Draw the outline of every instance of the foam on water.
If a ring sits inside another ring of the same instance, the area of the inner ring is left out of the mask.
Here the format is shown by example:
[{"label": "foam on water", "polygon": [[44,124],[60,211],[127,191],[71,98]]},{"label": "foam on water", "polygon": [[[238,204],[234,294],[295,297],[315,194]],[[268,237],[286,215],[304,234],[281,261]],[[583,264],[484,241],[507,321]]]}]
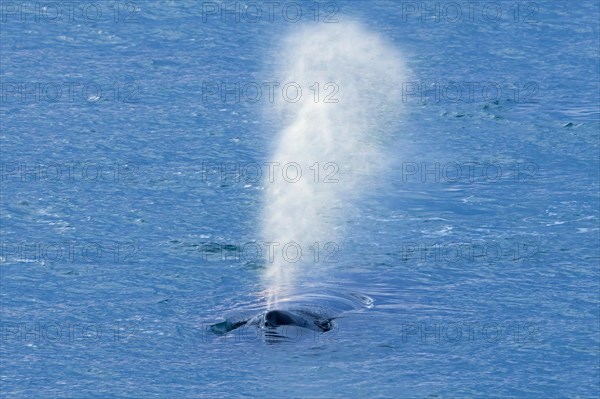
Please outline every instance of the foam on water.
[{"label": "foam on water", "polygon": [[[276,142],[270,161],[290,166],[284,176],[275,174],[272,182],[266,181],[262,219],[262,239],[279,244],[269,256],[265,279],[270,309],[286,301],[285,297],[292,294],[298,274],[312,273],[311,268],[321,268],[323,250],[327,243],[338,243],[341,239],[341,228],[361,190],[386,164],[391,155],[384,148],[393,139],[394,127],[401,108],[400,91],[405,72],[402,58],[393,47],[378,35],[365,29],[358,24],[345,22],[337,24],[310,25],[292,32],[285,41],[280,54],[280,69],[279,84],[296,83],[287,91],[288,97],[279,96],[276,108],[282,127],[276,138]],[[295,88],[300,87],[302,94],[298,97]],[[318,247],[320,254],[315,256]]]}]

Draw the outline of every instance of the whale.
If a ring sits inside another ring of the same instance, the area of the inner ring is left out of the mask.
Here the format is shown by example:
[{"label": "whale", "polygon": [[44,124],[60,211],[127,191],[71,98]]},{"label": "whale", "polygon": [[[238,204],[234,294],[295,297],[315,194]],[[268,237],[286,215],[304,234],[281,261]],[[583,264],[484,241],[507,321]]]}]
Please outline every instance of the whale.
[{"label": "whale", "polygon": [[223,322],[214,324],[210,326],[210,331],[218,335],[223,335],[242,327],[255,327],[270,333],[277,331],[281,331],[281,327],[287,327],[291,326],[323,333],[333,329],[335,317],[323,315],[317,312],[313,312],[303,309],[299,310],[268,310],[252,317],[239,320],[227,320]]},{"label": "whale", "polygon": [[[309,337],[329,332],[328,336],[333,336],[339,328],[336,321],[345,317],[346,313],[372,307],[374,302],[372,298],[362,293],[337,289],[335,291],[319,289],[318,291],[307,290],[300,294],[289,296],[281,308],[270,309],[263,306],[251,309],[240,309],[229,314],[224,321],[204,324],[207,332],[219,336],[224,336],[233,331],[240,329],[237,333],[241,336],[252,336],[256,332],[256,336],[263,336],[267,342],[272,338],[276,341],[293,340],[300,336]],[[253,331],[243,331],[247,328]]]}]

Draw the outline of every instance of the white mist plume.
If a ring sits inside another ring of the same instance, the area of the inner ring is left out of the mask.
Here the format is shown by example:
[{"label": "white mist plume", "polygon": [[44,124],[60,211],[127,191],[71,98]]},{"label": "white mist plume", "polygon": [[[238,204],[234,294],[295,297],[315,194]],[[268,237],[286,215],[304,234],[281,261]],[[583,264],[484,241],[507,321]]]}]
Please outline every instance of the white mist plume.
[{"label": "white mist plume", "polygon": [[[284,43],[281,66],[280,87],[291,82],[295,83],[303,90],[299,101],[293,103],[280,96],[276,99],[283,128],[279,134],[271,161],[279,163],[278,169],[296,162],[303,175],[298,179],[296,175],[297,168],[293,166],[288,169],[288,180],[298,180],[292,183],[283,179],[281,173],[276,174],[274,182],[266,181],[262,223],[262,237],[264,241],[277,243],[267,265],[265,279],[270,309],[292,291],[296,273],[310,273],[310,269],[321,266],[314,259],[314,246],[318,245],[322,256],[324,245],[329,242],[339,243],[338,231],[363,184],[368,183],[369,176],[378,172],[390,156],[385,150],[385,144],[393,133],[393,120],[399,116],[401,106],[400,93],[405,71],[401,58],[392,47],[377,35],[354,23],[312,25],[293,32]],[[290,87],[287,98],[296,99],[296,91]],[[298,247],[302,252],[302,258],[296,262]],[[318,83],[319,98],[315,99],[316,83]],[[288,256],[282,251],[287,244]]]}]

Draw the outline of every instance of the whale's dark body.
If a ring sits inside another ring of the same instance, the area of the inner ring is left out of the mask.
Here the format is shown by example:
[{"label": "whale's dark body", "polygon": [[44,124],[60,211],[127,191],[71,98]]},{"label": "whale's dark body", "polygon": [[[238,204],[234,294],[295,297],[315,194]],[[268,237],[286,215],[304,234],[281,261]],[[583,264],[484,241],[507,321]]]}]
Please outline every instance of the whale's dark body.
[{"label": "whale's dark body", "polygon": [[226,321],[212,325],[210,329],[214,334],[222,335],[239,328],[246,326],[253,326],[269,332],[274,331],[282,327],[291,326],[312,330],[318,332],[327,332],[333,328],[333,317],[327,317],[317,313],[313,313],[305,310],[287,311],[289,310],[270,310],[247,319],[235,321]]},{"label": "whale's dark body", "polygon": [[258,313],[254,310],[250,312],[246,311],[231,315],[224,321],[210,326],[209,331],[217,335],[225,335],[234,330],[240,329],[240,335],[249,337],[262,336],[266,341],[271,342],[294,340],[299,337],[313,337],[331,331],[327,336],[332,336],[336,328],[336,320],[341,318],[344,313],[372,306],[373,300],[362,293],[337,291],[333,292],[321,291],[314,293],[309,291],[295,297],[291,297],[284,302],[285,309],[278,309],[264,310]]},{"label": "whale's dark body", "polygon": [[329,331],[332,327],[333,318],[327,318],[321,319],[314,317],[315,315],[300,314],[282,310],[272,310],[265,313],[264,318],[264,326],[268,328],[273,328],[281,326],[297,326],[323,332]]},{"label": "whale's dark body", "polygon": [[265,319],[265,327],[275,327],[283,325],[299,325],[303,322],[300,320],[291,313],[286,311],[277,310],[273,310],[267,312],[264,317]]}]

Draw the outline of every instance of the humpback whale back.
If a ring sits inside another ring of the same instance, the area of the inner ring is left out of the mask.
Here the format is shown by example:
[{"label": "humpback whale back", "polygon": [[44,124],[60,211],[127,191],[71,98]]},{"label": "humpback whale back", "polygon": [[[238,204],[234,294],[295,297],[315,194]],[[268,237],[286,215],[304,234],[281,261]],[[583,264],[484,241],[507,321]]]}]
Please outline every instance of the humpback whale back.
[{"label": "humpback whale back", "polygon": [[292,326],[318,332],[326,332],[332,329],[334,325],[333,323],[334,317],[323,316],[317,313],[308,312],[304,310],[293,311],[279,310],[269,310],[247,320],[227,321],[211,325],[210,331],[218,335],[223,335],[242,327],[253,327],[272,333],[276,330],[281,330],[280,327]]},{"label": "humpback whale back", "polygon": [[[255,329],[259,336],[264,336],[267,341],[283,341],[295,339],[301,336],[312,336],[316,334],[325,333],[335,329],[336,325],[335,321],[342,313],[372,306],[373,300],[366,295],[354,292],[345,293],[341,292],[322,292],[317,294],[305,293],[286,304],[286,309],[267,310],[247,312],[229,317],[227,320],[211,325],[208,330],[219,337],[239,329],[241,333],[256,338]],[[252,331],[244,331],[244,329],[252,329]]]}]

